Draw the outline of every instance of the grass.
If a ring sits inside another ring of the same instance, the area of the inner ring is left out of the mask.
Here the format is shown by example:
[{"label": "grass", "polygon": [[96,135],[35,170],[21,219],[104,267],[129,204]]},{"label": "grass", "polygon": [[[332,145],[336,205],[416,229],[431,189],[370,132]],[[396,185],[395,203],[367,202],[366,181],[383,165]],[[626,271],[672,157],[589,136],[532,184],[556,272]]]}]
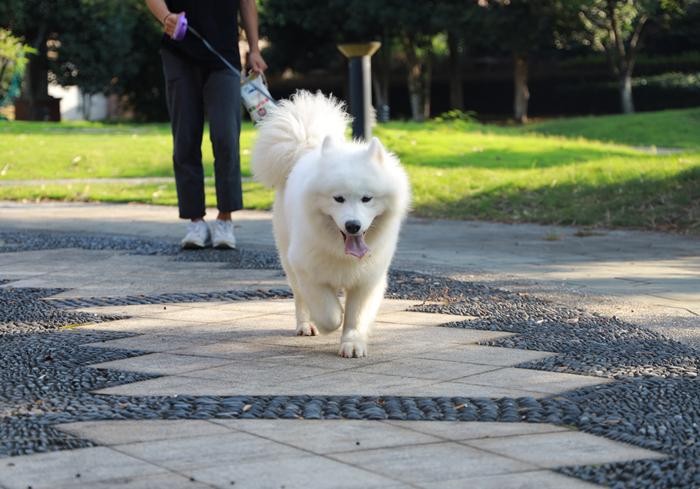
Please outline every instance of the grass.
[{"label": "grass", "polygon": [[[430,217],[567,224],[591,227],[623,227],[700,233],[700,108],[620,116],[587,117],[551,120],[520,127],[497,127],[459,121],[422,123],[394,122],[376,127],[375,134],[399,156],[411,178],[414,195],[414,214]],[[116,125],[89,123],[36,123],[0,122],[0,199],[25,200],[93,200],[115,202],[139,202],[168,205],[176,204],[175,183],[161,184],[89,183],[51,184],[50,179],[142,177],[171,176],[171,140],[168,125]],[[244,195],[247,208],[265,209],[271,206],[272,192],[253,182],[244,182]],[[241,138],[242,174],[250,176],[249,158],[256,131],[247,124]],[[212,175],[212,158],[209,144],[202,145],[206,176]],[[42,184],[2,186],[3,180],[46,179]],[[682,149],[680,153],[666,154],[638,150],[638,146]],[[207,185],[207,202],[214,204],[213,185]]]},{"label": "grass", "polygon": [[671,110],[647,113],[640,113],[628,115],[615,115],[600,117],[580,117],[564,119],[555,119],[530,125],[522,129],[522,133],[531,134],[557,135],[576,138],[581,137],[591,140],[605,141],[635,146],[688,149],[700,149],[700,108],[685,110]]}]

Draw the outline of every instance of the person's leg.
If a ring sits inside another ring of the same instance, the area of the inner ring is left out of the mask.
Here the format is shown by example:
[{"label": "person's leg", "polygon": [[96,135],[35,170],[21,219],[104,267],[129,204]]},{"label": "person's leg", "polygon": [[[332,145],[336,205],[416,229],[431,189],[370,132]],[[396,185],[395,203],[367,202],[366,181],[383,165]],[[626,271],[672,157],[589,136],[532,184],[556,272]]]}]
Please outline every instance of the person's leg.
[{"label": "person's leg", "polygon": [[196,221],[201,220],[205,214],[204,176],[202,162],[201,147],[204,119],[204,110],[202,92],[203,75],[200,68],[164,49],[161,52],[166,83],[166,94],[168,109],[170,114],[173,139],[173,163],[178,199],[179,217]]},{"label": "person's leg", "polygon": [[241,119],[240,92],[240,78],[228,70],[218,70],[210,73],[204,84],[204,102],[210,125],[210,136],[214,157],[215,179],[217,199],[217,207],[219,211],[218,220],[231,220],[231,213],[242,208],[242,191],[239,146]]}]

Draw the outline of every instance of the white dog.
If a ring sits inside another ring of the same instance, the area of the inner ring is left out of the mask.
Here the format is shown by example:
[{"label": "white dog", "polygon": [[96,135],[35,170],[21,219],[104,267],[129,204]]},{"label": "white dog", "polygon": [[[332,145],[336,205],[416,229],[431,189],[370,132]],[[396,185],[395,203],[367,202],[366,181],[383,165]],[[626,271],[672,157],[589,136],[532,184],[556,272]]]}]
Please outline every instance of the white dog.
[{"label": "white dog", "polygon": [[[368,336],[385,292],[387,272],[395,250],[401,223],[409,208],[410,192],[408,178],[395,156],[387,152],[376,137],[369,144],[344,140],[349,117],[338,100],[303,91],[276,106],[260,124],[258,136],[252,155],[252,168],[256,179],[276,190],[273,214],[274,233],[281,261],[294,295],[298,336],[332,332],[343,325],[339,355],[346,357],[366,357]],[[345,295],[345,310],[337,295],[342,290]]]}]

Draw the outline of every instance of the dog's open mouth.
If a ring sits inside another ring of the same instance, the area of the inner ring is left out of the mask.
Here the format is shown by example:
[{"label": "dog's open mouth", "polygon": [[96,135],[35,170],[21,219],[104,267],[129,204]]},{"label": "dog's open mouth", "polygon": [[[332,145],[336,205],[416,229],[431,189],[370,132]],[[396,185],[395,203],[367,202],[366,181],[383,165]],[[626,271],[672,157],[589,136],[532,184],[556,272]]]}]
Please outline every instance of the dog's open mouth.
[{"label": "dog's open mouth", "polygon": [[369,249],[364,240],[364,234],[352,235],[344,234],[341,230],[340,232],[343,237],[345,246],[345,254],[361,258],[369,251]]}]

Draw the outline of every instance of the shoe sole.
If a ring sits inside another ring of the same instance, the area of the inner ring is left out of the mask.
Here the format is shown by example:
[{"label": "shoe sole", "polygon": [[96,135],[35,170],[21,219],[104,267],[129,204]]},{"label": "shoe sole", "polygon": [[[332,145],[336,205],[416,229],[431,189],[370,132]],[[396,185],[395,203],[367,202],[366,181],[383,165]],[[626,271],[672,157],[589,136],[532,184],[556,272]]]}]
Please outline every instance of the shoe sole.
[{"label": "shoe sole", "polygon": [[228,249],[236,249],[236,245],[231,246],[230,244],[226,243],[220,243],[213,245],[213,248],[221,250]]},{"label": "shoe sole", "polygon": [[203,249],[210,245],[210,243],[206,243],[202,245],[197,243],[192,242],[188,242],[186,243],[182,243],[181,246],[182,249],[190,249],[188,250],[197,249]]}]

